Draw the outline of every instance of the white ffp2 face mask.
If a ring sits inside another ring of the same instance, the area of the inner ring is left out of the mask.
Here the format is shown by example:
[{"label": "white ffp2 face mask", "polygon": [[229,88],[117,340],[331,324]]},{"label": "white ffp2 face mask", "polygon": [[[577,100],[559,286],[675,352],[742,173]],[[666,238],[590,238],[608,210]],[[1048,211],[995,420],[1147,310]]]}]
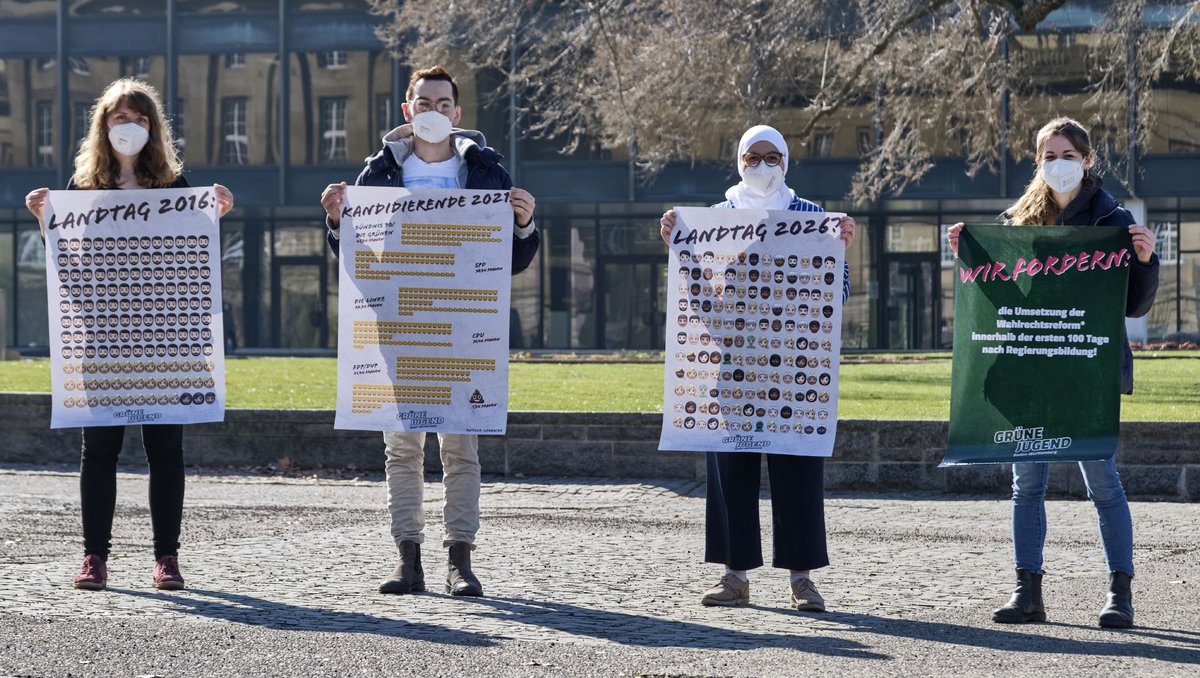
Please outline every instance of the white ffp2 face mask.
[{"label": "white ffp2 face mask", "polygon": [[413,116],[412,122],[415,135],[424,141],[436,144],[446,139],[451,134],[452,124],[450,118],[436,111],[427,111]]},{"label": "white ffp2 face mask", "polygon": [[1060,193],[1068,193],[1079,186],[1084,176],[1083,163],[1080,161],[1061,158],[1044,162],[1041,170],[1043,179],[1051,189]]},{"label": "white ffp2 face mask", "polygon": [[767,196],[776,192],[784,182],[784,175],[782,164],[772,167],[763,162],[757,166],[746,168],[742,175],[742,181],[748,187],[750,191],[761,196]]},{"label": "white ffp2 face mask", "polygon": [[149,131],[136,123],[131,122],[113,126],[108,133],[108,139],[116,152],[125,156],[137,156],[149,141]]}]

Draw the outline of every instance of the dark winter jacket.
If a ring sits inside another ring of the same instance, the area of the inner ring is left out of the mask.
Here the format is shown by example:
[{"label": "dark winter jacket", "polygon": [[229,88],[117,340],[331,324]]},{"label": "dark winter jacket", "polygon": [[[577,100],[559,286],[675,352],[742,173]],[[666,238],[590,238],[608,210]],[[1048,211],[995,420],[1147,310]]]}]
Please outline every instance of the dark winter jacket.
[{"label": "dark winter jacket", "polygon": [[[1079,194],[1061,213],[1056,223],[1060,225],[1082,225],[1127,227],[1136,223],[1132,214],[1121,206],[1115,198],[1103,188],[1102,180],[1089,174],[1084,180]],[[1153,305],[1159,282],[1159,258],[1155,253],[1149,262],[1143,264],[1135,255],[1130,266],[1125,311],[1126,317],[1135,318],[1145,316]],[[1128,341],[1123,332],[1123,355],[1121,371],[1121,393],[1131,394],[1133,389],[1133,357]]]},{"label": "dark winter jacket", "polygon": [[[450,137],[455,151],[464,160],[460,169],[459,184],[466,189],[489,190],[506,190],[512,187],[511,178],[500,162],[502,156],[493,148],[486,146],[486,140],[481,133],[470,130],[455,130]],[[391,144],[385,144],[381,150],[366,160],[366,166],[355,180],[355,186],[404,187],[402,162],[412,151],[411,138],[404,140],[397,140],[402,149],[402,158],[395,157]],[[512,274],[516,275],[526,269],[534,259],[540,244],[540,236],[535,228],[526,238],[519,238],[514,233],[512,255]],[[331,221],[326,217],[327,241],[335,256],[339,253],[338,241]]]}]

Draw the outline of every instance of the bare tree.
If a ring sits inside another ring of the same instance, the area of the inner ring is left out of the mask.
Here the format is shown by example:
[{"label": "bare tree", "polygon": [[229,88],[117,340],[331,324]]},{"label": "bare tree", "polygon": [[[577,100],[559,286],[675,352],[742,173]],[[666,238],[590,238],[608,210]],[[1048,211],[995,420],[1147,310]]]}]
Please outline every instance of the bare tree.
[{"label": "bare tree", "polygon": [[[470,68],[495,70],[527,105],[523,112],[530,133],[563,139],[566,151],[584,140],[632,152],[644,179],[652,177],[668,163],[710,155],[751,123],[772,123],[803,144],[822,128],[857,118],[877,132],[863,155],[849,198],[865,201],[896,194],[927,173],[937,155],[964,155],[971,173],[1032,152],[1030,135],[1045,107],[1024,105],[1047,97],[1037,84],[1053,65],[1038,56],[1038,41],[1072,38],[1042,27],[1048,16],[1069,0],[751,0],[729,3],[718,0],[508,0],[479,3],[371,0],[375,11],[388,19],[379,34],[397,54],[415,66],[448,59]],[[1146,24],[1143,0],[1106,3],[1106,20],[1096,28],[1086,64],[1090,119],[1111,139],[1109,163],[1125,168],[1149,135],[1148,126],[1129,127],[1128,120],[1151,120],[1155,110],[1151,86],[1165,77],[1200,77],[1200,0],[1155,3],[1170,8],[1168,19]]]}]

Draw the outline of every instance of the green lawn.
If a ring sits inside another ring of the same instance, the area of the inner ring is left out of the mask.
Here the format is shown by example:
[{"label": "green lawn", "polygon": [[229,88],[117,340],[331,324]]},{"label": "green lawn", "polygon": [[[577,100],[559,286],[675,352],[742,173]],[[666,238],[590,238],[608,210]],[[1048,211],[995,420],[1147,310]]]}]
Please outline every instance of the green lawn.
[{"label": "green lawn", "polygon": [[[660,412],[664,370],[660,364],[617,364],[597,362],[580,364],[512,363],[510,374],[510,410]],[[951,361],[946,353],[920,357],[891,354],[847,357],[841,369],[840,417],[847,419],[947,419]],[[232,408],[334,408],[336,393],[335,361],[331,358],[230,358],[227,363],[228,406]],[[1194,353],[1140,353],[1135,361],[1136,395],[1123,399],[1122,419],[1129,421],[1179,420],[1200,422],[1200,354]],[[50,386],[48,359],[0,362],[0,391],[49,392]]]}]

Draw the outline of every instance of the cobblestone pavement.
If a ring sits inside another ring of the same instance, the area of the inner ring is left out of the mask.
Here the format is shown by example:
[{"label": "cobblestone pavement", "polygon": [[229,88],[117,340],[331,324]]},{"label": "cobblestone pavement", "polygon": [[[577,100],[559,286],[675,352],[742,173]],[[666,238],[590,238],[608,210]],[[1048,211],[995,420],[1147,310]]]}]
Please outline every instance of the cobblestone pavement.
[{"label": "cobblestone pavement", "polygon": [[[809,675],[981,675],[1046,674],[1198,675],[1200,665],[1200,505],[1135,503],[1137,629],[1121,632],[1094,628],[1107,577],[1092,509],[1087,501],[1051,501],[1045,587],[1051,624],[1000,627],[990,622],[990,610],[1005,600],[1011,585],[1008,502],[1002,498],[946,499],[925,495],[834,495],[826,500],[831,566],[814,577],[831,610],[824,615],[788,611],[785,572],[767,567],[751,573],[751,608],[705,609],[697,601],[721,570],[702,562],[704,506],[703,484],[559,479],[485,479],[482,528],[474,561],[488,596],[461,600],[440,593],[445,570],[440,531],[441,484],[432,476],[425,494],[429,531],[423,559],[431,593],[401,597],[376,594],[375,587],[394,565],[382,479],[291,479],[223,473],[194,473],[188,479],[181,564],[189,586],[184,592],[157,592],[149,585],[151,558],[145,475],[121,473],[108,592],[77,592],[69,584],[80,563],[77,477],[69,469],[0,468],[0,675]],[[764,542],[769,563],[769,512],[763,501]]]}]

